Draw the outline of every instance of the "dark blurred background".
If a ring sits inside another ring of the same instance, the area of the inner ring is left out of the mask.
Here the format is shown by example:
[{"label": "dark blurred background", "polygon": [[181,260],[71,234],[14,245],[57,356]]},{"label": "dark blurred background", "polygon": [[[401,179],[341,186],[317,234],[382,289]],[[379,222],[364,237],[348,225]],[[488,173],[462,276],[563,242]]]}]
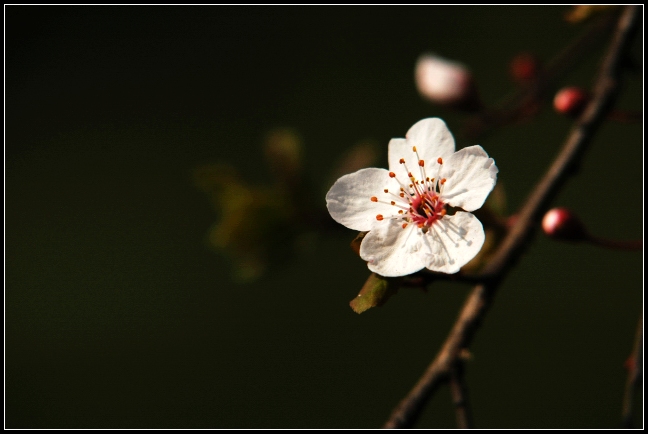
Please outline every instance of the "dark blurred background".
[{"label": "dark blurred background", "polygon": [[[247,182],[263,185],[268,176],[261,145],[269,130],[290,127],[301,136],[309,199],[322,206],[338,158],[361,140],[379,144],[379,166],[386,167],[386,143],[426,116],[444,117],[460,146],[476,144],[461,137],[462,115],[426,102],[418,94],[413,81],[415,60],[430,50],[470,66],[485,102],[492,105],[515,87],[507,73],[511,57],[526,50],[547,61],[587,26],[564,21],[565,7],[75,7],[5,6],[5,424],[11,428],[378,428],[424,370],[441,345],[470,287],[462,284],[436,283],[425,292],[403,289],[385,305],[357,316],[348,305],[370,273],[348,246],[355,233],[342,229],[334,235],[311,232],[305,252],[292,253],[254,282],[242,284],[232,281],[232,261],[209,246],[207,231],[220,217],[192,179],[197,166],[218,162],[235,167]],[[631,350],[643,299],[643,254],[554,242],[540,235],[506,280],[473,345],[467,376],[476,427],[486,428],[618,428],[625,380],[624,362]],[[572,178],[554,204],[573,208],[596,235],[635,240],[643,235],[643,125],[608,122],[601,128],[576,177]],[[555,156],[572,123],[546,107],[534,119],[501,129],[478,141],[498,164],[510,211],[516,209]],[[455,427],[448,389],[442,388],[428,406],[418,427]],[[559,83],[590,86],[606,42],[604,38]],[[643,98],[642,71],[628,74],[617,106],[641,111]],[[633,50],[641,66],[643,42],[639,35]]]}]

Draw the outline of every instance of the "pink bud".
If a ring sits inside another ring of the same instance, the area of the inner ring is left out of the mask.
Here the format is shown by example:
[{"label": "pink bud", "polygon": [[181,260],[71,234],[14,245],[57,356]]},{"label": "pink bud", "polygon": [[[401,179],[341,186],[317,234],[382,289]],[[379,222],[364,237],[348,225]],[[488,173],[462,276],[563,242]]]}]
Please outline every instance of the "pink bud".
[{"label": "pink bud", "polygon": [[520,53],[511,60],[510,67],[510,73],[514,80],[520,82],[525,82],[537,78],[540,71],[540,64],[537,58],[533,54],[527,53]]},{"label": "pink bud", "polygon": [[567,87],[562,89],[555,95],[554,102],[554,108],[559,113],[571,116],[579,116],[589,99],[587,92],[578,87]]},{"label": "pink bud", "polygon": [[462,110],[473,111],[479,108],[480,106],[472,75],[464,65],[432,54],[423,54],[417,61],[415,71],[415,78],[417,89],[423,97],[435,103],[454,107]]},{"label": "pink bud", "polygon": [[542,228],[546,235],[555,239],[570,241],[582,241],[588,238],[586,229],[578,217],[569,210],[565,208],[554,208],[547,212],[543,218],[542,223]]}]

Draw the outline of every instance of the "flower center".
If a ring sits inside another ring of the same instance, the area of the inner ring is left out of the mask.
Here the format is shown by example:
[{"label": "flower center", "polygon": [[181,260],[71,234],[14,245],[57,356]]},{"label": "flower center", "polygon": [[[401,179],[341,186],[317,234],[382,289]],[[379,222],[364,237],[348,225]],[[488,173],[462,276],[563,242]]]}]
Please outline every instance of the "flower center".
[{"label": "flower center", "polygon": [[[399,208],[398,213],[387,218],[401,220],[403,229],[410,224],[416,224],[423,232],[427,232],[432,225],[446,215],[446,205],[441,197],[446,178],[439,179],[438,173],[443,162],[442,158],[438,158],[437,177],[433,178],[428,177],[425,170],[425,161],[420,158],[415,146],[412,151],[416,154],[419,168],[420,179],[416,178],[406,165],[404,157],[400,159],[400,164],[404,165],[408,175],[409,182],[403,183],[394,172],[389,172],[389,176],[396,179],[400,185],[400,191],[396,193],[384,188],[384,195],[388,195],[390,200],[380,200],[375,196],[371,197],[371,201],[386,203]],[[378,213],[377,220],[382,220],[386,217]]]}]

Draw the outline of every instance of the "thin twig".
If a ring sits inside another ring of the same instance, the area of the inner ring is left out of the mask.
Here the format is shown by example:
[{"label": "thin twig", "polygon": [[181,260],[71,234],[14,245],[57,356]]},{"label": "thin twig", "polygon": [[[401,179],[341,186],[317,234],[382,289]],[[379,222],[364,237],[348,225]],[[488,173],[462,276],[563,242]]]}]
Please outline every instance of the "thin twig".
[{"label": "thin twig", "polygon": [[453,403],[455,408],[455,412],[457,423],[457,427],[461,429],[468,429],[473,427],[472,418],[469,405],[467,388],[464,377],[464,370],[463,361],[459,360],[454,366],[449,377],[449,384]]},{"label": "thin twig", "polygon": [[635,251],[639,251],[643,249],[643,240],[616,240],[608,239],[600,237],[595,237],[590,235],[587,241],[593,244],[604,248],[618,250]]},{"label": "thin twig", "polygon": [[581,56],[592,48],[599,45],[600,36],[612,26],[613,22],[607,15],[599,19],[584,32],[579,35],[550,60],[545,67],[532,82],[518,89],[504,99],[494,107],[479,113],[468,119],[466,124],[468,137],[476,138],[496,128],[507,125],[525,117],[530,108],[536,105],[552,88],[554,84]]},{"label": "thin twig", "polygon": [[642,377],[643,359],[643,312],[638,322],[633,349],[631,355],[627,360],[626,367],[628,370],[628,375],[624,392],[622,414],[622,426],[625,428],[633,428],[633,422],[634,397],[636,388],[640,382]]},{"label": "thin twig", "polygon": [[475,332],[488,309],[500,283],[519,257],[528,243],[543,214],[579,161],[610,108],[618,92],[620,71],[623,58],[631,42],[641,11],[641,6],[627,6],[621,16],[597,78],[592,99],[570,132],[562,150],[539,183],[530,194],[520,211],[518,219],[482,273],[483,282],[477,285],[469,295],[454,325],[440,351],[414,387],[394,410],[384,426],[386,428],[403,428],[413,426],[426,402],[442,382],[447,380],[453,366],[459,356],[461,349],[468,348]]}]

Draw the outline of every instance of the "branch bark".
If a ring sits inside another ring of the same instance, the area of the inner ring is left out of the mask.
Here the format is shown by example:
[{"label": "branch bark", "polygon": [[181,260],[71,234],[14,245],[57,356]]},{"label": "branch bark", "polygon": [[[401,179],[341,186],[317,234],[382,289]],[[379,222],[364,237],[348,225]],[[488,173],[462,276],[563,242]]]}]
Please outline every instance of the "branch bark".
[{"label": "branch bark", "polygon": [[561,151],[540,181],[532,191],[519,212],[517,221],[480,275],[481,283],[477,284],[466,300],[454,325],[441,349],[415,386],[396,407],[385,424],[383,428],[403,428],[412,427],[418,418],[424,406],[440,384],[448,380],[463,348],[468,348],[495,295],[500,283],[524,251],[544,213],[580,160],[598,128],[606,117],[618,93],[622,62],[631,42],[641,14],[641,6],[627,6],[621,14],[594,87],[592,99],[569,133]]}]

